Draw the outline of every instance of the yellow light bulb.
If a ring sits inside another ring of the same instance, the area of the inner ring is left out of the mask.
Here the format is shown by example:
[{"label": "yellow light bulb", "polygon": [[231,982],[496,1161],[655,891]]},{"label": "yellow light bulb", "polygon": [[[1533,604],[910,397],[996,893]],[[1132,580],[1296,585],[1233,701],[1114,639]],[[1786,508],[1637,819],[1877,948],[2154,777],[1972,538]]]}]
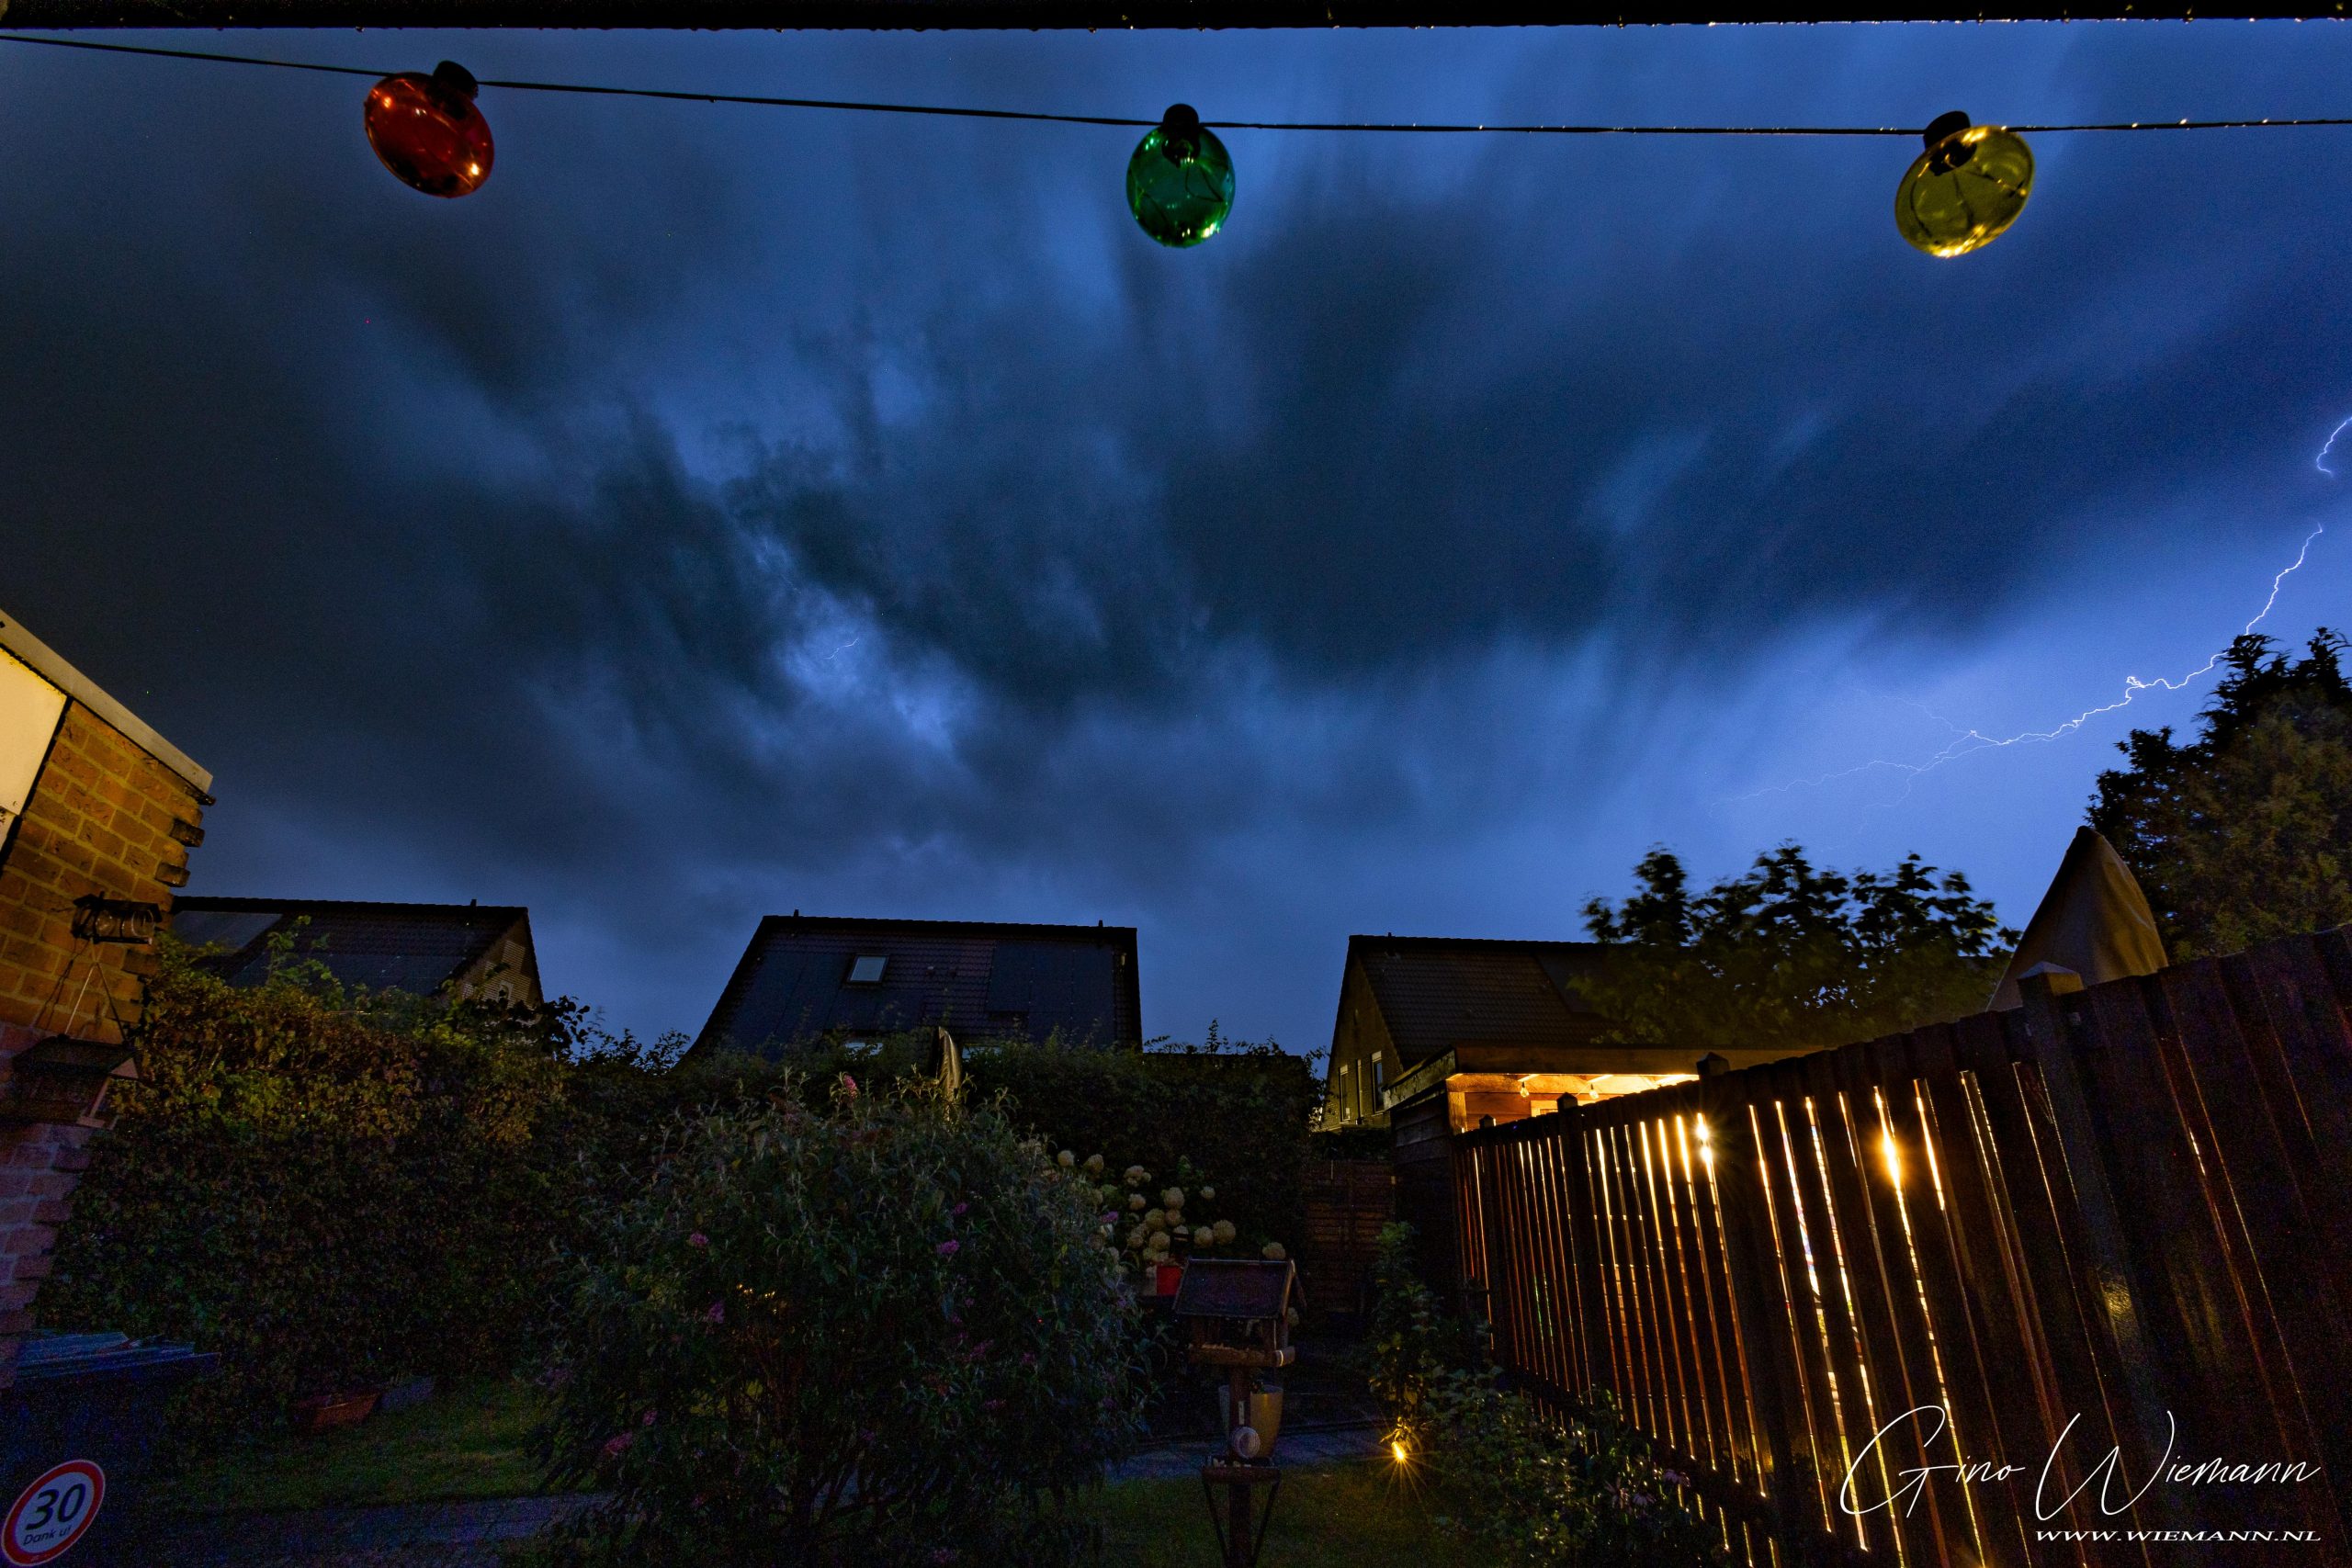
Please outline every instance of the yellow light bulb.
[{"label": "yellow light bulb", "polygon": [[1390,1449],[1394,1461],[1400,1464],[1407,1462],[1408,1453],[1406,1446],[1401,1440],[1391,1441]]},{"label": "yellow light bulb", "polygon": [[2024,140],[2004,128],[1969,124],[1965,115],[1956,112],[1940,117],[1926,132],[1927,148],[1911,164],[1898,187],[1894,208],[1899,230],[1907,243],[1928,254],[1949,258],[1976,251],[2007,231],[2021,212],[2030,196],[2034,174],[2033,158]]}]

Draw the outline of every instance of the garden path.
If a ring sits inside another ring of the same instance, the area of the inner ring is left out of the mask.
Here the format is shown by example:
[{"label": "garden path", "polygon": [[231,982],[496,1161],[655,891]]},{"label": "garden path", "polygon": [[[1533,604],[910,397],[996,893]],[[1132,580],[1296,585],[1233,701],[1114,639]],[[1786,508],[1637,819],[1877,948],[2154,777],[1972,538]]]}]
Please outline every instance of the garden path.
[{"label": "garden path", "polygon": [[[502,1549],[531,1537],[598,1499],[595,1494],[570,1496],[318,1510],[285,1514],[185,1517],[160,1522],[142,1536],[143,1557],[176,1568],[498,1568]],[[1382,1450],[1378,1427],[1367,1423],[1284,1432],[1279,1441],[1284,1468],[1303,1470],[1375,1455]],[[1107,1479],[1117,1481],[1177,1478],[1196,1472],[1213,1450],[1211,1442],[1187,1441],[1148,1450],[1112,1468]]]}]

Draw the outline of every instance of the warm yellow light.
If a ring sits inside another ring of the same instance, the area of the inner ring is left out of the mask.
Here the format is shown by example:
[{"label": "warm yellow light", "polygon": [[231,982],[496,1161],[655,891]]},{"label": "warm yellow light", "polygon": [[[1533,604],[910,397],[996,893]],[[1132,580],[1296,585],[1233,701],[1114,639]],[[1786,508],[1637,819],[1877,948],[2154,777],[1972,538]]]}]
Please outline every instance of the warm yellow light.
[{"label": "warm yellow light", "polygon": [[1400,1464],[1408,1461],[1408,1450],[1405,1444],[1400,1440],[1393,1440],[1389,1446],[1394,1461]]},{"label": "warm yellow light", "polygon": [[2034,172],[2032,155],[2021,138],[1999,127],[1968,124],[1965,114],[1943,116],[1928,129],[1927,150],[1911,164],[1899,186],[1895,204],[1898,227],[1907,243],[1932,256],[1951,257],[1968,254],[1999,237],[2016,220],[2030,197]]},{"label": "warm yellow light", "polygon": [[1897,1145],[1891,1133],[1883,1134],[1883,1151],[1890,1180],[1899,1185],[1902,1179],[1901,1166]]}]

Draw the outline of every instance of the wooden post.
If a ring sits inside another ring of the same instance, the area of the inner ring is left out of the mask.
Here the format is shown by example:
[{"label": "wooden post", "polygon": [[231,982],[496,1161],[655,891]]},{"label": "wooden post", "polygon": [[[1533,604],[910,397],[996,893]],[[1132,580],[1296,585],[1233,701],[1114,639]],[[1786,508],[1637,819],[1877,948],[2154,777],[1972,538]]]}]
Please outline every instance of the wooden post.
[{"label": "wooden post", "polygon": [[[1250,1484],[1237,1480],[1228,1485],[1227,1568],[1249,1568],[1254,1557],[1250,1546],[1251,1506]],[[1232,1452],[1231,1432],[1248,1423],[1250,1375],[1248,1368],[1237,1365],[1229,1370],[1230,1403],[1228,1412],[1228,1453]]]},{"label": "wooden post", "polygon": [[[2090,1109],[2068,1011],[2083,987],[2079,977],[2069,972],[2042,972],[2022,980],[2023,1013],[2047,1102],[2060,1140],[2081,1226],[2075,1238],[2086,1317],[2098,1329],[2111,1373],[2120,1382],[2134,1432],[2116,1434],[2139,1447],[2133,1478],[2145,1477],[2161,1450],[2171,1418],[2157,1376],[2158,1359],[2145,1318],[2154,1296],[2131,1258],[2106,1150]],[[2152,1486],[2145,1495],[2153,1526],[2179,1529],[2189,1523],[2177,1495],[2165,1486]]]}]

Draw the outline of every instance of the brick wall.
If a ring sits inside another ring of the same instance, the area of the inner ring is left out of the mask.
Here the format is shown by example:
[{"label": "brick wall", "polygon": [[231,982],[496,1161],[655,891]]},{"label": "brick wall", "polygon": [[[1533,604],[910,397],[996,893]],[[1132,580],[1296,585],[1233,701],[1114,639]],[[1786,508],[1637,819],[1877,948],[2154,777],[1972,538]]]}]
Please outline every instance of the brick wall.
[{"label": "brick wall", "polygon": [[[187,882],[188,850],[201,840],[200,816],[209,779],[38,644],[8,646],[71,697],[21,818],[0,852],[0,1111],[6,1111],[14,1059],[27,1047],[55,1033],[115,1043],[137,1019],[156,957],[150,947],[80,941],[73,933],[74,901],[86,894],[168,907],[173,889]],[[6,1387],[40,1280],[48,1275],[57,1230],[70,1217],[73,1189],[89,1162],[88,1142],[105,1119],[102,1100],[76,1122],[0,1120],[0,1387]]]}]

